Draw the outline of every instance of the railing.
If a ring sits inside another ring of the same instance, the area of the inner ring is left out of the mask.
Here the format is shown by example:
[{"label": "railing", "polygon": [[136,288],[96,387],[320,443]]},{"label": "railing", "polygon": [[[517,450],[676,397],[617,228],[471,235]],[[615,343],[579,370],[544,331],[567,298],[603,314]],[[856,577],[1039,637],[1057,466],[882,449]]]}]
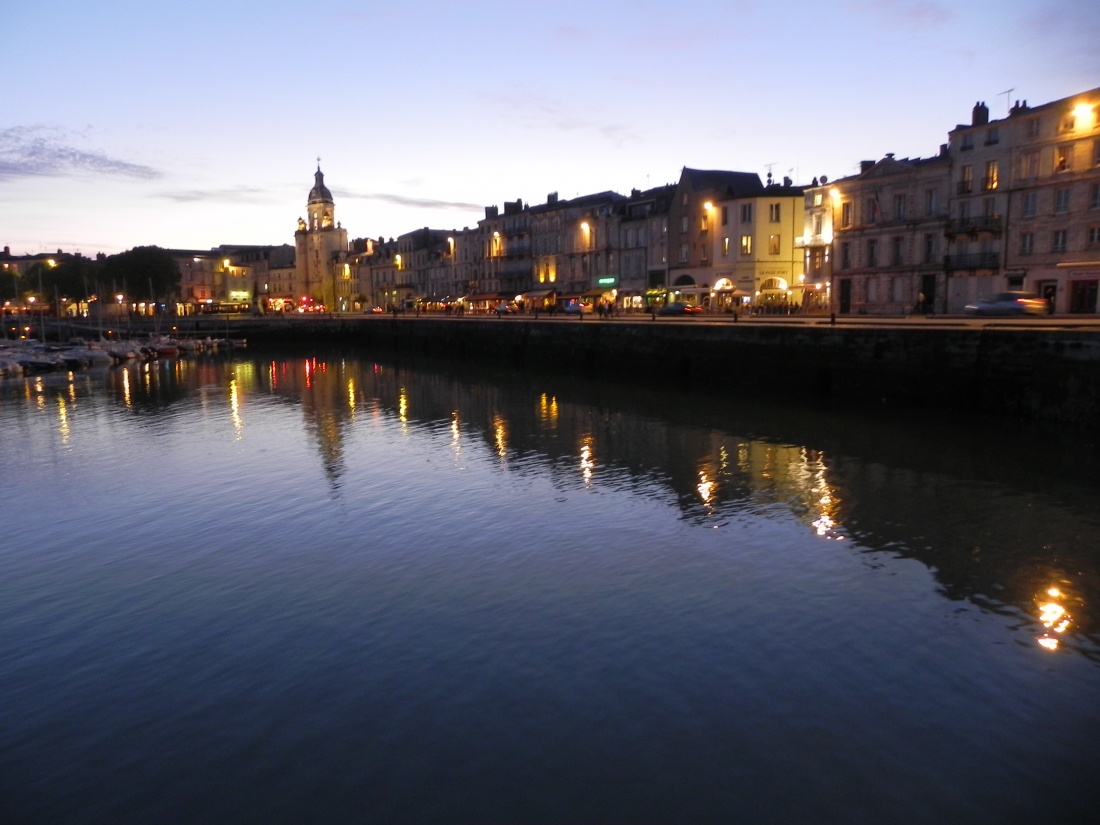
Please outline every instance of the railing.
[{"label": "railing", "polygon": [[800,236],[795,238],[794,243],[794,248],[802,248],[821,247],[828,246],[829,242],[824,234],[817,234],[809,236]]},{"label": "railing", "polygon": [[1003,229],[1003,217],[998,214],[959,218],[950,220],[946,229],[946,234],[951,235],[989,233],[1000,234]]},{"label": "railing", "polygon": [[944,257],[944,271],[990,269],[999,269],[999,254],[995,252],[980,252],[957,255],[949,255]]},{"label": "railing", "polygon": [[970,180],[962,180],[957,182],[957,186],[956,188],[957,194],[970,194],[973,188],[973,182]]}]

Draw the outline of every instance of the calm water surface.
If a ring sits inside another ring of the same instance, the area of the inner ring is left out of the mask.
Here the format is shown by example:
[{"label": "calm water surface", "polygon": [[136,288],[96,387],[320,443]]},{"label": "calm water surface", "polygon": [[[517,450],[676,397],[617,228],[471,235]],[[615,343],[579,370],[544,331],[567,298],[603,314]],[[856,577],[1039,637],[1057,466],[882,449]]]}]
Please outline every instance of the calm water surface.
[{"label": "calm water surface", "polygon": [[406,367],[354,354],[297,355],[250,353],[0,381],[3,494],[0,504],[0,818],[5,823],[377,822],[381,823],[1086,822],[1100,799],[1100,491],[1096,444],[1048,433],[803,409],[530,375]]}]

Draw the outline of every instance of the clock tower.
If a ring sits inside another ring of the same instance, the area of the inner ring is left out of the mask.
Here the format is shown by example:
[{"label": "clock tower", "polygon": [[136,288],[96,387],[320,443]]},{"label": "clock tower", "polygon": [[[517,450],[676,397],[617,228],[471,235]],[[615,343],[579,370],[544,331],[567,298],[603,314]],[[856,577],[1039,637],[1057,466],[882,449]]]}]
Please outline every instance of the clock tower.
[{"label": "clock tower", "polygon": [[296,257],[295,269],[297,290],[294,299],[297,305],[323,303],[330,312],[345,308],[338,305],[340,297],[346,298],[347,288],[342,290],[348,245],[347,232],[334,219],[334,203],[331,193],[324,183],[324,177],[318,161],[315,183],[308,196],[306,208],[307,219],[299,218],[295,235]]}]

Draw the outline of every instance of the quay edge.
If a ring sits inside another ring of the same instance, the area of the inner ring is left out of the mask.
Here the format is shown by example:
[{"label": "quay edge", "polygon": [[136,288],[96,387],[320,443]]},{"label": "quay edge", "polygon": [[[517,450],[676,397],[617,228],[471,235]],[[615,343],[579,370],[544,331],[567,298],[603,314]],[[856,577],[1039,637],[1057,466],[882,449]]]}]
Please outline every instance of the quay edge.
[{"label": "quay edge", "polygon": [[381,353],[470,362],[498,363],[523,368],[579,371],[586,376],[637,380],[666,385],[704,386],[715,391],[752,392],[841,403],[917,408],[1018,420],[1048,421],[1085,429],[1100,421],[1100,332],[1088,329],[946,326],[938,328],[881,325],[649,323],[643,320],[570,322],[561,320],[389,316],[320,318],[248,319],[232,325],[230,333],[260,344],[327,343],[354,346]]}]

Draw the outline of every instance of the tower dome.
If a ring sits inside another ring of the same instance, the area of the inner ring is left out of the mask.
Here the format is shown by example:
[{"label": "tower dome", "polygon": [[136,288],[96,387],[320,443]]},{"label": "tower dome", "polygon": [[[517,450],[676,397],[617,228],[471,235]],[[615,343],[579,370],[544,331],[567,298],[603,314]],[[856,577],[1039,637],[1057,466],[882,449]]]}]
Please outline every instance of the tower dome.
[{"label": "tower dome", "polygon": [[315,184],[310,191],[307,203],[308,223],[308,231],[329,230],[335,228],[334,205],[332,194],[324,184],[323,174],[318,166],[315,175]]},{"label": "tower dome", "polygon": [[324,184],[324,177],[319,165],[315,174],[315,185],[310,191],[307,205],[318,203],[326,203],[331,204],[333,201],[331,193]]}]

